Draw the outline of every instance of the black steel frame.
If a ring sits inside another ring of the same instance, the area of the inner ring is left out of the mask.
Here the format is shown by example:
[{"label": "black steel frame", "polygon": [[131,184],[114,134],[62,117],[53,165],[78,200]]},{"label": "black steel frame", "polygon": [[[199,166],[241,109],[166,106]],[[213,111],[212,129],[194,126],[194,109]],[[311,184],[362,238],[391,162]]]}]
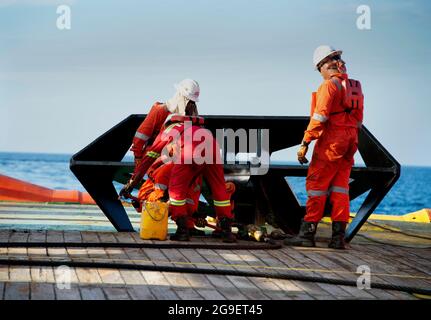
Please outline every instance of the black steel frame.
[{"label": "black steel frame", "polygon": [[[113,181],[126,183],[133,169],[133,162],[121,162],[130,147],[134,134],[146,115],[131,115],[109,130],[73,156],[70,161],[70,168],[113,225],[119,231],[133,231],[132,225],[113,185]],[[268,173],[264,175],[250,175],[250,165],[225,165],[225,175],[227,180],[237,181],[239,186],[235,198],[237,219],[247,222],[252,222],[261,216],[271,212],[282,229],[296,232],[306,210],[299,203],[285,178],[289,176],[305,177],[307,173],[307,166],[293,165],[270,165]],[[346,241],[350,241],[396,182],[400,175],[401,166],[366,128],[361,128],[358,148],[366,167],[353,167],[351,174],[350,195],[351,200],[369,191],[356,215],[350,224],[346,233]],[[214,132],[217,128],[246,129],[268,129],[270,138],[269,143],[269,153],[292,147],[300,143],[309,120],[308,117],[244,116],[204,116],[207,128]]]}]

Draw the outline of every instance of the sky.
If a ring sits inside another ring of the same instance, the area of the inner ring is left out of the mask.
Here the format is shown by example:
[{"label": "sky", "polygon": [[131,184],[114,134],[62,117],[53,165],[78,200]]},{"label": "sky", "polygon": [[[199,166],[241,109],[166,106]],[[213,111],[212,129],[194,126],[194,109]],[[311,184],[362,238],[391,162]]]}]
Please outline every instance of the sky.
[{"label": "sky", "polygon": [[[403,165],[431,165],[431,107],[429,103],[431,59],[431,1],[341,1],[229,0],[166,0],[162,1],[122,0],[0,0],[0,151],[18,152],[75,153],[129,115],[147,113],[154,101],[167,101],[174,93],[174,84],[185,78],[197,79],[202,90],[198,106],[200,114],[308,116],[311,92],[316,90],[323,79],[314,69],[312,62],[313,49],[322,44],[328,44],[342,50],[350,77],[361,81],[365,97],[364,124],[395,158]],[[71,30],[57,29],[57,6],[67,4],[71,11]],[[359,29],[356,24],[362,13],[356,13],[360,4],[370,7],[370,29]]]}]

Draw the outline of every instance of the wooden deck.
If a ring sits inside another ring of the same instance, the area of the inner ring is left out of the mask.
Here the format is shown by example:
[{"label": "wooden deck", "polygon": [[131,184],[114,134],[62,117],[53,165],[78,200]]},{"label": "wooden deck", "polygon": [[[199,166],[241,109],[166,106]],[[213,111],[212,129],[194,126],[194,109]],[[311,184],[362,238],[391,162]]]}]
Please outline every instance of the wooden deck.
[{"label": "wooden deck", "polygon": [[[382,237],[377,241],[390,241],[399,245],[416,246],[411,248],[378,243],[359,237],[355,238],[349,250],[341,251],[327,248],[328,225],[323,224],[319,227],[318,248],[285,247],[275,250],[220,250],[198,249],[110,248],[63,248],[0,247],[0,259],[19,259],[63,261],[132,263],[138,265],[175,266],[181,268],[224,269],[283,274],[301,275],[357,281],[357,267],[363,265],[370,267],[372,282],[431,289],[431,240],[421,239],[419,244],[407,236],[398,240]],[[243,299],[247,300],[348,299],[418,299],[413,294],[393,290],[367,289],[362,290],[352,286],[344,286],[294,280],[171,272],[127,270],[107,268],[70,268],[71,283],[70,288],[62,288],[63,275],[55,267],[17,266],[2,264],[0,268],[0,299],[36,300],[43,299],[79,299],[86,300],[96,299],[195,300],[224,300]],[[96,231],[25,230],[29,224],[22,224],[23,228],[2,227],[0,219],[0,242],[30,242],[149,243],[140,239],[138,233],[121,233],[106,231]],[[27,215],[32,208],[0,203],[0,212]],[[214,243],[220,240],[206,238],[193,238],[193,242]],[[364,234],[376,237],[377,228],[369,225]]]}]

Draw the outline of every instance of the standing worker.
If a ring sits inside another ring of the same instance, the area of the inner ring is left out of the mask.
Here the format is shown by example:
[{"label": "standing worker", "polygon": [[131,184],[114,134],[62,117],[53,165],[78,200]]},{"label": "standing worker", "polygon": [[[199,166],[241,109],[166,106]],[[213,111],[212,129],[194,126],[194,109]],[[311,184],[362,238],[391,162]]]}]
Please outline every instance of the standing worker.
[{"label": "standing worker", "polygon": [[315,236],[317,225],[323,216],[327,199],[331,209],[332,231],[332,238],[328,246],[337,249],[345,249],[345,243],[344,239],[346,226],[349,220],[349,180],[351,169],[354,163],[354,155],[357,150],[358,140],[358,135],[363,119],[363,96],[360,81],[349,79],[346,73],[345,63],[341,58],[342,51],[336,50],[329,46],[323,44],[314,51],[313,63],[324,79],[317,92],[312,94],[311,117],[298,153],[298,161],[302,164],[307,163],[306,155],[310,141],[317,140],[306,179],[306,189],[308,197],[306,204],[306,213],[301,224],[299,235],[284,241],[285,245],[315,247]]},{"label": "standing worker", "polygon": [[185,111],[187,104],[191,101],[195,103],[199,101],[200,88],[198,83],[191,79],[185,79],[176,85],[175,84],[176,91],[175,95],[165,103],[157,102],[153,105],[150,111],[137,130],[133,140],[131,151],[134,153],[135,165],[135,172],[145,154],[146,147],[151,145],[158,134],[168,115],[172,113],[183,115],[185,115]]}]

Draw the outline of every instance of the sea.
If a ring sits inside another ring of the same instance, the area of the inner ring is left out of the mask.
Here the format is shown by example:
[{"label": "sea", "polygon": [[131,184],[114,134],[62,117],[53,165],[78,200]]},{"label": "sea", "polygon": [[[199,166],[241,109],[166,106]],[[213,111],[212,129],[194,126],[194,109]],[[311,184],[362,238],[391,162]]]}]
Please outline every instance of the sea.
[{"label": "sea", "polygon": [[[70,170],[69,167],[69,162],[72,155],[60,154],[24,153],[0,152],[0,174],[5,175],[49,188],[60,190],[73,190],[86,191]],[[431,208],[431,167],[402,166],[401,171],[401,175],[399,179],[376,209],[374,213],[400,215],[420,210],[424,208]],[[306,200],[305,185],[305,178],[301,177],[288,177],[287,179],[301,204],[304,205]],[[366,193],[351,201],[351,212],[356,212],[365,199]],[[113,183],[117,190],[121,188],[121,184]],[[131,157],[127,157],[122,161],[134,161]]]}]

